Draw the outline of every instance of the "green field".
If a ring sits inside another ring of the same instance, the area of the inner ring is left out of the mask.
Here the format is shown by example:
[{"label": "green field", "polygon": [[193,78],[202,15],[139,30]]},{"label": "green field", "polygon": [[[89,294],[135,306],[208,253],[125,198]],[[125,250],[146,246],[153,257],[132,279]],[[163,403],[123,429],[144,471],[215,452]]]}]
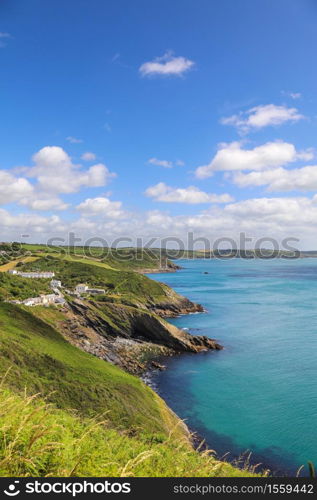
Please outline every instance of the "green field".
[{"label": "green field", "polygon": [[158,249],[130,248],[119,248],[119,249],[99,247],[90,247],[78,246],[72,247],[62,246],[58,247],[42,245],[21,244],[21,250],[39,256],[44,256],[49,255],[66,260],[83,261],[96,264],[102,267],[126,270],[147,271],[154,271],[167,268],[174,268],[173,264],[167,259],[165,252]]}]

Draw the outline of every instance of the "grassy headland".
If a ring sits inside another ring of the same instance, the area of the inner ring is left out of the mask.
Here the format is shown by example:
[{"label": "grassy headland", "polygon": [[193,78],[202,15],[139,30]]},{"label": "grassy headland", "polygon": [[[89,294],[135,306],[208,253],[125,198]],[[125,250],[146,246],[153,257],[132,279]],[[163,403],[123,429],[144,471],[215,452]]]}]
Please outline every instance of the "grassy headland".
[{"label": "grassy headland", "polygon": [[[164,401],[138,378],[132,374],[141,372],[155,355],[220,348],[215,342],[204,337],[195,337],[171,325],[161,317],[201,309],[165,285],[153,281],[132,269],[145,270],[132,260],[125,266],[108,260],[70,254],[65,255],[33,247],[29,260],[19,263],[19,270],[52,270],[63,285],[62,291],[67,299],[67,305],[29,308],[5,302],[49,292],[49,280],[34,280],[0,272],[0,376],[2,380],[0,392],[0,474],[4,476],[53,475],[70,476],[117,476],[121,475],[150,476],[242,476],[253,475],[251,471],[238,469],[227,463],[219,461],[210,452],[200,453],[193,449],[188,429],[166,405]],[[79,282],[105,289],[105,295],[77,297],[71,293]],[[151,257],[152,268],[160,269],[161,260]]]}]

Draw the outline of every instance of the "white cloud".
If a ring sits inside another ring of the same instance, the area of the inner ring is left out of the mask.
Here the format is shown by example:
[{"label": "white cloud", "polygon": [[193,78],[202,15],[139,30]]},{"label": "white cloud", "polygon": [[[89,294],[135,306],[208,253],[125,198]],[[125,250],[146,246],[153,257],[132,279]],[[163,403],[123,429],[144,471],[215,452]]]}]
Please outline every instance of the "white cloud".
[{"label": "white cloud", "polygon": [[71,143],[76,144],[83,143],[83,140],[72,136],[68,136],[67,138],[66,136],[66,140]]},{"label": "white cloud", "polygon": [[86,152],[81,155],[81,159],[84,161],[94,161],[96,159],[96,155],[92,152]]},{"label": "white cloud", "polygon": [[146,196],[153,198],[157,201],[164,202],[171,202],[191,204],[212,203],[226,203],[234,200],[229,194],[216,194],[203,192],[194,186],[190,186],[187,188],[174,188],[167,186],[165,183],[161,182],[156,185],[149,187],[145,192]]},{"label": "white cloud", "polygon": [[116,175],[108,170],[107,166],[101,163],[91,166],[88,170],[84,170],[79,166],[73,164],[70,157],[61,147],[55,146],[46,146],[34,155],[33,159],[35,166],[27,169],[26,172],[29,177],[33,177],[37,179],[39,187],[46,192],[51,193],[73,193],[78,191],[83,187],[103,187]]},{"label": "white cloud", "polygon": [[159,228],[164,231],[169,230],[172,226],[173,228],[174,221],[173,217],[169,215],[158,210],[153,210],[155,211],[151,211],[147,212],[145,220],[145,225],[155,229]]},{"label": "white cloud", "polygon": [[66,210],[69,206],[69,204],[65,203],[58,197],[54,198],[38,198],[35,192],[33,196],[25,199],[21,199],[20,204],[28,207],[33,210],[40,211],[47,211],[56,210],[61,211]]},{"label": "white cloud", "polygon": [[184,57],[175,57],[172,52],[167,52],[161,57],[156,58],[152,61],[146,62],[140,66],[139,71],[142,76],[155,76],[159,75],[168,76],[180,76],[189,70],[194,66],[194,62]]},{"label": "white cloud", "polygon": [[245,133],[249,132],[251,130],[256,130],[268,126],[276,126],[288,122],[295,122],[304,118],[304,116],[300,114],[296,108],[291,108],[284,106],[279,106],[273,104],[261,105],[252,108],[243,113],[236,114],[226,118],[221,118],[221,123],[225,125],[234,125],[240,132]]},{"label": "white cloud", "polygon": [[[317,228],[317,196],[312,199],[305,197],[271,198],[255,198],[228,204],[223,207],[213,206],[210,210],[188,216],[171,216],[163,212],[158,211],[148,212],[144,227],[150,226],[153,234],[158,234],[178,236],[184,240],[187,231],[194,231],[195,236],[207,237],[212,240],[223,237],[234,238],[238,245],[241,232],[245,233],[248,237],[257,238],[268,237],[280,240],[286,237],[296,237],[300,239],[299,245],[300,249],[309,242],[310,248],[315,248],[316,244],[313,229]],[[253,247],[255,240],[253,238]]]},{"label": "white cloud", "polygon": [[32,209],[33,210],[64,210],[69,206],[57,197],[51,197],[37,191],[36,186],[32,185],[28,180],[22,177],[15,177],[9,172],[4,170],[0,170],[0,205],[14,202]]},{"label": "white cloud", "polygon": [[[0,170],[0,205],[11,203],[16,203],[36,211],[64,211],[70,206],[62,200],[58,195],[78,192],[81,188],[90,187],[103,187],[115,176],[105,165],[101,163],[93,165],[87,169],[83,169],[81,165],[77,165],[73,164],[70,157],[61,147],[53,146],[46,146],[33,155],[34,166],[15,169],[14,172],[24,173],[24,177],[17,177],[6,170]],[[33,178],[35,182],[31,183],[26,177]]]},{"label": "white cloud", "polygon": [[234,183],[240,187],[260,186],[267,185],[267,190],[273,192],[284,192],[296,190],[303,191],[317,191],[317,166],[313,165],[289,170],[282,168],[260,172],[252,172],[247,174],[239,173],[235,175],[233,179]]},{"label": "white cloud", "polygon": [[3,231],[8,231],[11,235],[10,231],[15,231],[13,234],[17,235],[19,240],[21,238],[21,234],[32,233],[36,239],[41,238],[43,234],[52,236],[56,231],[67,231],[67,225],[63,223],[58,216],[54,215],[47,217],[32,213],[28,214],[11,214],[6,210],[0,208],[0,229]]},{"label": "white cloud", "polygon": [[269,142],[251,149],[243,149],[241,142],[233,142],[229,144],[221,144],[215,156],[209,164],[198,167],[195,172],[197,178],[203,179],[212,176],[215,171],[251,170],[259,170],[279,167],[300,159],[305,160],[312,159],[313,155],[312,151],[308,150],[303,152],[297,152],[293,144],[288,143],[281,141]]},{"label": "white cloud", "polygon": [[29,181],[22,177],[17,178],[12,175],[7,171],[3,170],[0,170],[0,204],[10,203],[19,201],[21,198],[32,195],[34,190],[33,186]]},{"label": "white cloud", "polygon": [[314,200],[304,197],[288,197],[286,198],[260,198],[250,199],[227,205],[223,211],[227,214],[232,214],[236,220],[244,220],[248,222],[249,227],[263,227],[263,223],[271,233],[271,236],[274,236],[274,231],[278,225],[284,231],[292,229],[298,232],[298,228],[302,231],[301,224],[317,224],[317,206]]},{"label": "white cloud", "polygon": [[148,160],[148,163],[153,165],[160,166],[166,168],[172,168],[173,166],[173,162],[166,160],[161,160],[154,157]]},{"label": "white cloud", "polygon": [[[316,248],[317,210],[317,195],[311,199],[304,197],[270,198],[258,198],[230,203],[224,206],[212,205],[206,210],[190,215],[172,215],[167,212],[156,210],[145,213],[125,214],[118,224],[118,216],[104,208],[115,202],[98,203],[85,201],[81,211],[82,215],[76,221],[64,221],[55,215],[50,217],[44,217],[37,214],[11,214],[0,208],[0,228],[2,239],[11,240],[21,239],[21,234],[30,234],[29,241],[46,241],[48,237],[60,236],[64,238],[71,232],[75,232],[76,236],[82,238],[82,243],[89,237],[104,236],[110,246],[114,238],[120,237],[131,238],[130,243],[125,239],[125,245],[136,244],[136,237],[143,237],[146,244],[151,237],[164,238],[169,236],[178,237],[186,244],[188,234],[191,230],[196,238],[207,238],[212,242],[221,237],[233,238],[239,246],[239,238],[242,233],[254,239],[250,245],[254,247],[256,238],[265,237],[274,238],[279,241],[286,237],[298,237],[301,241],[295,245],[301,248]],[[112,207],[116,211],[122,207]],[[159,245],[161,240],[154,243]]]},{"label": "white cloud", "polygon": [[[3,239],[21,239],[21,234],[30,234],[30,241],[43,241],[52,236],[65,236],[73,231],[80,237],[85,238],[103,235],[111,244],[111,239],[122,236],[131,237],[133,242],[137,236],[143,236],[147,239],[152,236],[163,237],[172,235],[185,241],[189,231],[193,231],[196,237],[207,237],[213,240],[220,237],[231,237],[237,239],[242,231],[253,238],[265,236],[280,239],[290,236],[301,238],[300,247],[316,248],[315,236],[317,228],[317,196],[269,197],[257,198],[234,202],[229,194],[214,194],[203,191],[194,186],[176,188],[160,183],[147,189],[146,194],[158,201],[196,205],[206,203],[208,208],[197,212],[191,209],[190,214],[180,215],[157,210],[146,213],[129,213],[124,210],[121,201],[111,201],[108,194],[87,198],[77,202],[77,219],[62,219],[56,215],[48,216],[39,215],[36,211],[65,210],[67,205],[58,194],[78,192],[82,187],[102,186],[113,176],[102,163],[87,169],[73,163],[70,157],[61,147],[44,147],[34,155],[34,166],[12,171],[0,170],[0,204],[13,202],[35,211],[31,213],[18,213],[0,209],[0,229]],[[266,144],[252,149],[244,149],[240,143],[221,145],[219,151],[228,149],[231,155],[217,157],[217,161],[213,163],[211,171],[218,170],[231,172],[230,177],[240,187],[265,185],[272,192],[296,190],[317,192],[317,165],[312,165],[291,170],[281,167],[300,159],[312,158],[312,151],[298,152],[292,144],[279,142]],[[27,176],[33,179],[31,183]]]},{"label": "white cloud", "polygon": [[111,209],[120,210],[122,206],[122,202],[118,201],[119,202],[111,202],[108,198],[102,197],[98,197],[94,198],[89,198],[84,201],[76,207],[80,212],[86,215],[99,215],[105,212],[110,208]]},{"label": "white cloud", "polygon": [[114,219],[118,218],[122,218],[125,214],[122,208],[122,202],[118,201],[111,201],[107,198],[103,197],[96,197],[87,199],[76,207],[83,215],[88,216],[101,216]]},{"label": "white cloud", "polygon": [[176,160],[175,162],[166,160],[161,160],[154,157],[148,160],[148,163],[156,166],[160,166],[164,168],[172,168],[175,166],[183,166],[186,164],[181,160]]}]

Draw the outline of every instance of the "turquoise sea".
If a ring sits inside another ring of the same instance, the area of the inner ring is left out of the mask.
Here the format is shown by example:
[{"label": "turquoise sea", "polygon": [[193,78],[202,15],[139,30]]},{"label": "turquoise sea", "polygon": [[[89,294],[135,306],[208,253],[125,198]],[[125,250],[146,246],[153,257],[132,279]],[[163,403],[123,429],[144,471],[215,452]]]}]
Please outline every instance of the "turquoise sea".
[{"label": "turquoise sea", "polygon": [[317,464],[317,259],[308,258],[295,260],[246,260],[242,259],[224,260],[189,260],[177,261],[184,268],[176,273],[150,275],[151,279],[159,280],[173,287],[176,291],[201,304],[207,309],[207,313],[187,315],[171,320],[177,326],[188,329],[192,334],[206,335],[216,339],[225,347],[224,351],[180,355],[164,360],[168,370],[153,375],[158,391],[179,416],[187,421],[188,425],[206,439],[209,447],[215,450],[220,457],[229,452],[228,458],[232,459],[251,449],[254,463],[260,462],[276,473],[294,474],[300,466],[310,460]]}]

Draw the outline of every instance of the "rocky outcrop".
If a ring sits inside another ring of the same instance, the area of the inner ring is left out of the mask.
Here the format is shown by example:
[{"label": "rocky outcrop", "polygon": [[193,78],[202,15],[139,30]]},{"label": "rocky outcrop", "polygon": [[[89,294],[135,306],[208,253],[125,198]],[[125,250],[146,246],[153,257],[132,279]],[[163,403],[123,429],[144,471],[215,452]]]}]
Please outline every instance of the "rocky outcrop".
[{"label": "rocky outcrop", "polygon": [[170,273],[182,269],[181,266],[180,266],[176,264],[172,261],[167,259],[168,260],[164,260],[158,261],[160,266],[156,268],[152,268],[134,269],[138,272],[142,274],[147,274],[166,273]]},{"label": "rocky outcrop", "polygon": [[155,313],[116,303],[109,303],[96,306],[94,302],[90,302],[79,300],[73,300],[70,305],[73,311],[84,318],[86,324],[92,328],[99,334],[108,340],[119,337],[132,340],[143,341],[164,346],[176,352],[197,352],[210,349],[221,349],[222,347],[214,340],[204,336],[195,336],[169,323]]},{"label": "rocky outcrop", "polygon": [[187,298],[179,296],[179,299],[173,302],[164,302],[157,304],[150,309],[155,313],[163,317],[169,318],[170,317],[176,317],[180,315],[191,314],[196,313],[200,313],[204,312],[203,307],[199,304],[194,303],[188,300]]},{"label": "rocky outcrop", "polygon": [[64,319],[56,326],[63,335],[74,345],[100,358],[117,365],[134,374],[140,374],[150,368],[154,368],[153,360],[165,356],[170,356],[176,353],[188,352],[197,353],[202,351],[223,349],[221,345],[214,340],[204,336],[196,336],[178,328],[153,312],[117,303],[106,303],[98,304],[94,301],[89,301],[78,299],[74,299],[69,302],[69,307],[64,310]]},{"label": "rocky outcrop", "polygon": [[221,349],[221,346],[213,340],[206,337],[198,336],[194,336],[185,331],[178,328],[170,324],[163,319],[158,317],[157,315],[141,313],[133,317],[131,324],[133,334],[146,340],[154,343],[163,345],[172,349],[176,352],[198,352],[203,350],[216,349]]}]

